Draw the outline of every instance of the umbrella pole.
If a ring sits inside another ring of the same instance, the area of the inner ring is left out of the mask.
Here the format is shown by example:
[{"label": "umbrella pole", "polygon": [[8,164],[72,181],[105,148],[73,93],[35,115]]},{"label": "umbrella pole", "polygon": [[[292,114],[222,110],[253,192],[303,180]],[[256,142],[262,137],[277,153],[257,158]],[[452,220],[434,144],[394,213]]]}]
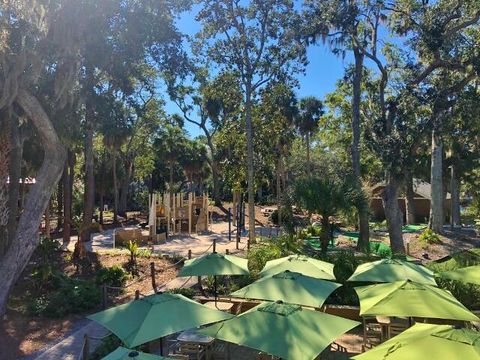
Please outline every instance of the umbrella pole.
[{"label": "umbrella pole", "polygon": [[217,288],[217,277],[218,276],[214,275],[214,284],[215,300],[215,306],[217,306],[217,295],[218,297]]}]

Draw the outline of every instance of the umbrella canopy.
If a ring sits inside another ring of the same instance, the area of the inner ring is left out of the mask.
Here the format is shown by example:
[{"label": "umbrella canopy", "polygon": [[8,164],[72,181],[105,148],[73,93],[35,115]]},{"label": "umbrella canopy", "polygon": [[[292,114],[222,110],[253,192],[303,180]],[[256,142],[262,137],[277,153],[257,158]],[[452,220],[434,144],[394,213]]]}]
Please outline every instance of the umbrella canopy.
[{"label": "umbrella canopy", "polygon": [[467,321],[479,321],[480,319],[472,313],[448,292],[431,285],[417,283],[408,280],[389,283],[358,287],[354,288],[360,300],[360,316],[378,316],[414,317],[448,319]]},{"label": "umbrella canopy", "polygon": [[198,332],[225,341],[256,349],[282,358],[295,360],[300,359],[313,359],[338,337],[342,334],[359,325],[358,322],[312,310],[306,309],[299,306],[277,302],[278,303],[264,303],[230,320],[205,328]]},{"label": "umbrella canopy", "polygon": [[236,256],[219,254],[215,252],[213,253],[209,253],[197,258],[186,261],[178,276],[203,276],[226,275],[249,275],[248,266],[248,260]]},{"label": "umbrella canopy", "polygon": [[117,349],[105,357],[100,360],[161,360],[165,359],[166,360],[170,358],[159,356],[160,355],[149,354],[133,350],[128,349],[123,347],[118,347]]},{"label": "umbrella canopy", "polygon": [[416,264],[411,262],[397,259],[383,259],[381,260],[367,263],[359,265],[352,276],[348,280],[353,282],[376,282],[380,283],[387,282],[392,282],[405,280],[409,280],[424,284],[437,285],[434,278],[434,273],[430,270],[421,265]]},{"label": "umbrella canopy", "polygon": [[382,344],[363,354],[353,357],[353,359],[364,360],[384,359],[389,360],[420,359],[428,359],[445,360],[456,359],[469,360],[480,359],[480,332],[463,328],[456,328],[450,325],[415,324],[414,326]]},{"label": "umbrella canopy", "polygon": [[88,316],[88,318],[95,321],[108,329],[121,339],[123,343],[129,347],[134,347],[170,334],[208,324],[228,319],[234,315],[206,307],[181,295],[165,293],[163,294],[155,294]]},{"label": "umbrella canopy", "polygon": [[287,303],[316,307],[321,307],[330,294],[341,285],[333,282],[307,276],[287,270],[283,272],[272,276],[263,278],[231,294],[234,297],[275,301],[280,300]]},{"label": "umbrella canopy", "polygon": [[293,255],[269,261],[268,261],[263,269],[260,273],[261,276],[269,276],[288,270],[312,277],[328,280],[336,280],[333,271],[334,266],[333,264],[301,255]]},{"label": "umbrella canopy", "polygon": [[454,280],[480,285],[480,264],[475,266],[471,266],[450,271],[440,273],[439,276],[443,278]]}]

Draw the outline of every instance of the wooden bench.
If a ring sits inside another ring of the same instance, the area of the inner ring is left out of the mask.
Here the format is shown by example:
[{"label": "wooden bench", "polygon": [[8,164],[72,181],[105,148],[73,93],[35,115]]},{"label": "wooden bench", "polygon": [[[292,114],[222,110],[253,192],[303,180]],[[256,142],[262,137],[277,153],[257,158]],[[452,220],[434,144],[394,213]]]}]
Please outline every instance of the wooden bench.
[{"label": "wooden bench", "polygon": [[120,247],[125,246],[129,241],[136,242],[138,246],[143,246],[147,245],[151,243],[150,236],[143,234],[141,229],[124,229],[115,231],[114,238],[114,247]]}]

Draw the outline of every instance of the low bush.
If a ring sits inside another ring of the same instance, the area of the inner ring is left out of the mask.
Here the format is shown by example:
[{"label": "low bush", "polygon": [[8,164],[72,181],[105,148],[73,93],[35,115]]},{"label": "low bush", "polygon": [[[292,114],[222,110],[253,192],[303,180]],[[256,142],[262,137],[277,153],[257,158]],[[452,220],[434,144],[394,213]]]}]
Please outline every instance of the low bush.
[{"label": "low bush", "polygon": [[[438,277],[436,280],[439,287],[451,292],[460,302],[470,309],[480,309],[480,286],[452,280],[445,279]],[[473,250],[465,251],[454,254],[451,255],[450,259],[440,262],[432,262],[426,265],[431,270],[437,273],[440,273],[468,266],[471,266],[480,264],[480,257],[477,248]]]},{"label": "low bush", "polygon": [[29,308],[30,313],[34,315],[41,315],[54,318],[59,318],[71,313],[78,313],[92,309],[100,303],[101,299],[101,292],[97,286],[89,282],[84,282],[72,281],[72,283],[66,286],[64,286],[45,295],[39,297],[35,299],[30,303]]},{"label": "low bush", "polygon": [[191,288],[174,288],[176,289],[171,289],[166,292],[170,293],[179,294],[191,299],[193,299],[193,298],[195,295],[196,294],[195,289]]},{"label": "low bush", "polygon": [[291,235],[279,235],[281,236],[269,238],[263,238],[248,251],[247,256],[249,269],[254,275],[261,271],[265,265],[267,261],[273,260],[288,255],[299,252],[299,244],[296,238]]},{"label": "low bush", "polygon": [[429,245],[432,244],[440,243],[441,241],[439,235],[435,233],[432,229],[428,228],[427,227],[419,236],[419,241],[423,249]]},{"label": "low bush", "polygon": [[122,345],[121,341],[118,337],[113,334],[111,334],[102,339],[99,345],[97,346],[92,354],[90,354],[89,359],[94,360],[98,360],[102,359],[112,352],[118,347]]},{"label": "low bush", "polygon": [[114,266],[107,268],[102,268],[97,272],[95,281],[97,285],[105,284],[106,285],[116,287],[122,287],[126,281],[128,276],[126,272],[122,267],[118,266]]}]

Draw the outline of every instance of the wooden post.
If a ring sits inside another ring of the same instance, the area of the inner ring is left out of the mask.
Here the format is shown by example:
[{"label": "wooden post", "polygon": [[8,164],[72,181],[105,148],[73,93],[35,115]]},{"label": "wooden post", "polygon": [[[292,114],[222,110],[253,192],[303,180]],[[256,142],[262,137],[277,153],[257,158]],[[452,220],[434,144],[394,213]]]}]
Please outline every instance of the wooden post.
[{"label": "wooden post", "polygon": [[172,194],[173,198],[172,204],[173,210],[173,219],[172,230],[173,234],[175,234],[177,230],[176,229],[176,199],[177,195],[176,194]]},{"label": "wooden post", "polygon": [[88,360],[90,351],[89,350],[89,338],[87,334],[84,334],[84,339],[82,351],[82,360]]},{"label": "wooden post", "polygon": [[170,232],[170,198],[168,193],[166,193],[165,195],[164,193],[164,198],[165,214],[167,226],[167,237]]},{"label": "wooden post", "polygon": [[188,197],[188,223],[189,235],[191,235],[192,231],[192,194],[193,193],[189,192]]},{"label": "wooden post", "polygon": [[102,308],[105,309],[106,309],[107,305],[107,288],[106,284],[102,284],[101,288],[102,294]]},{"label": "wooden post", "polygon": [[232,219],[231,208],[228,208],[228,237],[230,243],[231,241],[231,223]]},{"label": "wooden post", "polygon": [[155,294],[157,291],[155,275],[155,264],[156,263],[152,262],[150,264],[151,279],[152,287]]},{"label": "wooden post", "polygon": [[140,296],[140,292],[141,291],[137,290],[135,292],[135,300],[139,300]]},{"label": "wooden post", "polygon": [[190,248],[188,251],[188,259],[191,259],[192,257],[192,251]]},{"label": "wooden post", "polygon": [[216,239],[214,239],[213,242],[213,253],[216,253]]},{"label": "wooden post", "polygon": [[229,255],[229,249],[226,249],[226,255]]}]

